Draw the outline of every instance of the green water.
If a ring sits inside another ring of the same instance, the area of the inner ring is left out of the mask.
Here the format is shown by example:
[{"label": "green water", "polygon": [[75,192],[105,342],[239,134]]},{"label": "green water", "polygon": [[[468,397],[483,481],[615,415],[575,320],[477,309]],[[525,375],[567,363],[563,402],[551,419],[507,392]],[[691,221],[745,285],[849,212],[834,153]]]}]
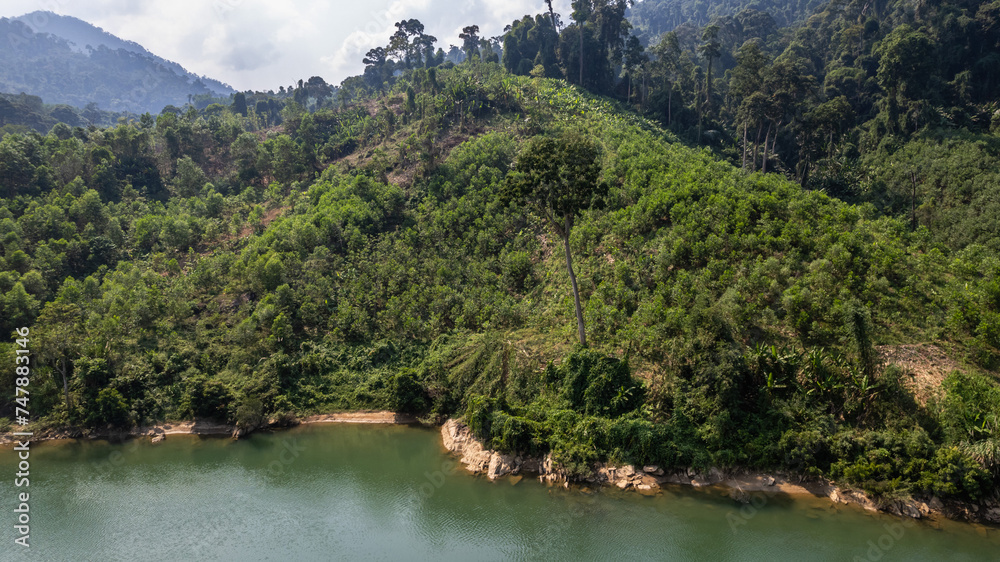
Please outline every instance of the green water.
[{"label": "green water", "polygon": [[936,526],[872,514],[819,499],[758,496],[754,510],[738,505],[718,490],[671,489],[653,498],[608,489],[596,492],[545,486],[533,480],[491,482],[454,469],[450,457],[441,450],[438,431],[397,426],[315,425],[234,442],[229,439],[171,435],[164,443],[49,442],[31,445],[30,552],[14,544],[15,457],[9,446],[0,450],[0,559],[9,560],[657,560],[995,560],[1000,558],[1000,530],[943,522]]}]

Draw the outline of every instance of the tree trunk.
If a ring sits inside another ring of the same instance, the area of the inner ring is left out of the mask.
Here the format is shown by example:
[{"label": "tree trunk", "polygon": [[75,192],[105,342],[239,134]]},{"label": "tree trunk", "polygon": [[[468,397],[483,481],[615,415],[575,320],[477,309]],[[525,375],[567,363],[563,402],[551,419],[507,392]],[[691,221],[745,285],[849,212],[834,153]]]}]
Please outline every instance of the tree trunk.
[{"label": "tree trunk", "polygon": [[584,67],[583,40],[584,26],[582,21],[579,25],[579,52],[580,80],[579,84],[582,89],[584,86],[583,77]]},{"label": "tree trunk", "polygon": [[711,107],[711,101],[712,61],[713,61],[712,57],[708,57],[708,65],[706,79],[706,90],[705,107],[703,111],[709,114],[708,117],[710,117]]},{"label": "tree trunk", "polygon": [[586,341],[584,320],[577,281],[573,268],[569,243],[570,223],[570,218],[568,215],[565,220],[565,228],[562,234],[564,243],[567,266],[573,290],[578,327],[578,332],[581,345],[586,347]]},{"label": "tree trunk", "polygon": [[762,123],[758,123],[758,130],[756,134],[754,147],[753,152],[753,156],[751,166],[752,171],[757,171],[757,158],[759,153],[760,135],[762,128]]},{"label": "tree trunk", "polygon": [[765,136],[764,143],[764,151],[762,161],[762,173],[767,173],[768,149],[768,141],[770,136],[771,128],[770,122]]},{"label": "tree trunk", "polygon": [[671,82],[668,91],[668,128],[672,128],[672,97],[673,85]]},{"label": "tree trunk", "polygon": [[776,154],[776,139],[783,121],[779,121],[774,129],[775,135],[772,137],[771,154]]},{"label": "tree trunk", "polygon": [[62,362],[57,362],[57,369],[61,375],[63,384],[64,396],[68,415],[71,411],[71,405],[68,388],[68,379],[66,365],[64,361]]},{"label": "tree trunk", "polygon": [[743,134],[742,159],[742,164],[741,169],[746,171],[747,157],[747,129],[748,125],[747,121],[744,121]]}]

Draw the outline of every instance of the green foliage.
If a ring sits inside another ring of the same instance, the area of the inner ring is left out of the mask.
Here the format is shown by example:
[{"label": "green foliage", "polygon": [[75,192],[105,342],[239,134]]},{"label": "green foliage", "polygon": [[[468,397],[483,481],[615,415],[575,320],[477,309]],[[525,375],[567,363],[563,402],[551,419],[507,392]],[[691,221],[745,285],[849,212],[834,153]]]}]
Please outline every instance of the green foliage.
[{"label": "green foliage", "polygon": [[[910,493],[975,498],[993,493],[998,457],[996,369],[1000,311],[997,262],[986,221],[971,215],[942,230],[944,210],[924,208],[914,231],[905,198],[850,204],[770,174],[752,174],[677,142],[677,137],[611,99],[597,97],[553,78],[517,76],[483,60],[425,68],[430,53],[405,32],[411,56],[387,55],[384,81],[345,81],[334,108],[317,80],[287,90],[284,111],[248,92],[246,118],[219,105],[71,135],[61,128],[46,136],[12,133],[0,140],[0,304],[6,329],[28,324],[40,340],[32,412],[53,423],[126,424],[185,418],[216,418],[251,428],[267,415],[389,408],[439,419],[461,415],[490,446],[507,451],[549,453],[569,475],[585,476],[597,460],[685,467],[744,467],[827,476],[887,497]],[[923,406],[909,393],[902,369],[881,364],[882,346],[934,341],[972,374],[951,375],[942,399]],[[972,160],[932,153],[949,142],[920,137],[881,147],[945,186],[989,187],[948,169],[989,163],[989,139],[965,140],[981,148]],[[748,47],[741,79],[787,101],[800,94],[802,59],[792,57],[766,72],[767,48],[755,67]],[[786,124],[809,113],[829,143],[854,142],[840,124],[842,103],[819,111],[759,117]],[[574,304],[566,287],[566,249],[575,261],[582,314],[591,329],[590,347],[571,350]],[[910,171],[857,167],[859,193],[883,184],[905,189]],[[672,80],[673,126],[691,117],[680,108],[684,81],[679,57],[660,69]],[[768,142],[772,165],[788,155],[784,130]],[[711,111],[720,120],[729,110],[715,78]],[[585,49],[600,48],[599,29],[586,19]],[[950,237],[977,220],[984,229],[958,243]],[[549,213],[560,213],[566,238],[553,237]],[[727,28],[713,69],[727,66]],[[0,376],[0,394],[13,397],[13,378]]]},{"label": "green foliage", "polygon": [[129,408],[121,394],[115,388],[103,388],[98,394],[92,408],[87,415],[87,424],[94,426],[110,426],[118,428],[129,427]]},{"label": "green foliage", "polygon": [[561,389],[560,395],[574,409],[588,415],[616,418],[635,409],[643,402],[644,396],[643,386],[633,379],[627,363],[592,351],[582,350],[567,357],[559,368],[549,365],[545,377],[546,383]]},{"label": "green foliage", "polygon": [[252,396],[245,396],[238,401],[235,409],[234,420],[237,428],[242,431],[249,433],[262,426],[266,421],[263,402],[258,397]]}]

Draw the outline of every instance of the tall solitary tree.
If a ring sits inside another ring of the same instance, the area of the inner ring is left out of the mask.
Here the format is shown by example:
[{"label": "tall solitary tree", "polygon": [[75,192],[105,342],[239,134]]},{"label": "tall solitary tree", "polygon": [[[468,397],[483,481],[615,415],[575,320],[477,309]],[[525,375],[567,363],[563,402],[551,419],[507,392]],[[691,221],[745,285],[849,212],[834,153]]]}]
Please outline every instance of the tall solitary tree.
[{"label": "tall solitary tree", "polygon": [[[703,32],[702,39],[703,43],[698,48],[699,53],[707,60],[707,68],[705,80],[705,104],[703,113],[707,116],[711,117],[712,88],[713,74],[713,61],[721,56],[721,44],[718,38],[719,34],[719,26],[713,24],[706,27]],[[700,124],[701,118],[698,119]]]},{"label": "tall solitary tree", "polygon": [[538,210],[563,240],[567,267],[573,291],[580,343],[586,347],[585,327],[578,285],[573,267],[569,239],[576,218],[583,210],[602,207],[607,190],[607,184],[600,181],[601,168],[599,147],[584,133],[576,129],[562,132],[558,137],[539,136],[532,139],[519,155],[512,171],[505,180],[504,198],[509,201],[524,201]]},{"label": "tall solitary tree", "polygon": [[465,53],[467,58],[471,59],[474,53],[479,53],[479,35],[480,29],[478,25],[471,25],[463,28],[462,32],[459,36],[463,41],[463,46],[462,48]]}]

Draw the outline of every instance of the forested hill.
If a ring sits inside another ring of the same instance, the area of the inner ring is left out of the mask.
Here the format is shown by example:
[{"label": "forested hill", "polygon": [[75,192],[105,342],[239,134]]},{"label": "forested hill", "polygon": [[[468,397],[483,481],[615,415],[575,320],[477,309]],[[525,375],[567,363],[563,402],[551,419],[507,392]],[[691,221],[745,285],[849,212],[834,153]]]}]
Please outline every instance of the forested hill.
[{"label": "forested hill", "polygon": [[[586,56],[604,56],[583,75],[583,87],[608,88],[606,97],[567,82],[579,58],[561,54],[580,44],[581,35],[559,38],[547,13],[512,24],[503,56],[470,25],[464,32],[465,63],[449,63],[416,19],[397,23],[398,32],[365,58],[366,72],[333,90],[318,77],[274,97],[237,94],[230,105],[174,108],[101,130],[56,125],[48,134],[9,133],[0,140],[0,332],[29,326],[32,357],[29,404],[38,429],[69,426],[90,430],[180,419],[215,418],[249,430],[296,415],[354,409],[389,409],[417,414],[428,423],[460,415],[489,446],[506,451],[549,453],[570,478],[584,478],[597,460],[679,467],[738,467],[822,476],[865,490],[885,504],[906,496],[981,501],[996,497],[1000,465],[1000,260],[991,245],[1000,215],[978,215],[976,236],[954,240],[955,224],[872,204],[846,202],[779,173],[770,132],[761,165],[742,165],[736,151],[692,146],[691,130],[642,107],[613,73],[614,43],[598,34],[602,16],[621,23],[625,6],[618,13],[580,14]],[[935,138],[881,130],[887,145],[936,172],[935,196],[961,181],[978,193],[992,189],[972,172],[996,147],[983,131],[979,154],[933,149]],[[14,416],[16,370],[0,370],[1,416]],[[955,192],[950,216],[966,219],[981,210]],[[19,343],[12,336],[0,345],[0,363],[14,365]],[[892,179],[910,171],[890,164],[865,170]],[[525,77],[504,69],[515,61]],[[944,135],[942,144],[970,141]]]},{"label": "forested hill", "polygon": [[712,0],[711,2],[703,0],[641,0],[633,5],[628,12],[628,19],[636,31],[637,35],[647,41],[655,42],[664,33],[672,31],[686,24],[696,28],[700,28],[719,18],[731,17],[741,13],[747,14],[756,13],[767,14],[778,27],[785,27],[800,23],[811,15],[818,8],[827,4],[827,0]]},{"label": "forested hill", "polygon": [[81,108],[93,103],[101,109],[118,112],[127,111],[139,114],[146,112],[158,113],[167,105],[182,105],[190,101],[192,96],[227,96],[233,92],[232,88],[217,81],[191,74],[176,63],[157,57],[135,43],[124,41],[76,18],[45,12],[36,12],[14,19],[0,18],[0,33],[5,39],[0,46],[0,92],[15,94],[25,93],[43,98],[48,103],[69,105]]},{"label": "forested hill", "polygon": [[780,173],[807,187],[856,203],[871,203],[880,213],[908,219],[913,230],[927,225],[937,240],[955,249],[976,241],[1000,252],[1000,231],[993,217],[1000,213],[1000,146],[997,135],[1000,129],[1000,2],[978,0],[915,4],[901,0],[829,2],[823,3],[642,1],[627,11],[630,1],[582,2],[565,24],[556,27],[545,14],[516,21],[503,39],[505,68],[517,74],[562,77],[593,92],[619,99],[677,134],[685,142],[710,148],[716,155],[748,170]]},{"label": "forested hill", "polygon": [[200,81],[217,96],[227,96],[234,92],[233,87],[208,77],[195,75],[177,63],[158,56],[150,52],[141,45],[132,41],[124,40],[89,23],[74,17],[59,15],[51,12],[37,11],[15,18],[28,26],[36,33],[47,33],[66,40],[74,50],[85,53],[103,46],[113,51],[122,50],[138,54],[169,69],[178,75],[186,77],[192,82]]}]

